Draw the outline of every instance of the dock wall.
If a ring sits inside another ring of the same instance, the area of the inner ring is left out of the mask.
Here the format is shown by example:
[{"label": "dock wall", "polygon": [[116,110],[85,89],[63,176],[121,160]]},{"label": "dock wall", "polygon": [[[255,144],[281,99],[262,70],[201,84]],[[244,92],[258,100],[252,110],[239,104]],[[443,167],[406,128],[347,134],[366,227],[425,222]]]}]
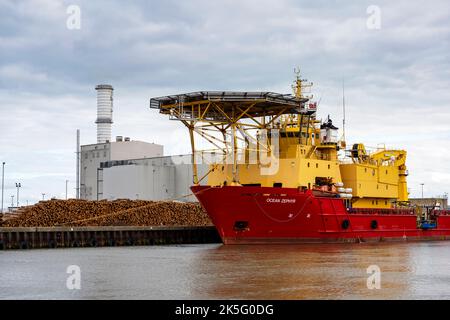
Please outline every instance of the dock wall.
[{"label": "dock wall", "polygon": [[22,228],[0,228],[0,250],[11,249],[56,248],[83,247],[120,246],[149,245],[182,244],[211,243],[220,243],[221,240],[214,226],[198,227],[145,227],[109,226],[107,227],[44,227]]}]

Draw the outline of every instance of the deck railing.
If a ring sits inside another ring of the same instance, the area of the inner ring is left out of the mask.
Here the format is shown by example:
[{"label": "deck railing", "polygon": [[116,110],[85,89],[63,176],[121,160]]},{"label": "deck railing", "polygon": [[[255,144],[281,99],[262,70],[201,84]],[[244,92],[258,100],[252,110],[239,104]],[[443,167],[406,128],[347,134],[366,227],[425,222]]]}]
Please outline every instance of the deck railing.
[{"label": "deck railing", "polygon": [[348,211],[349,214],[359,214],[380,215],[416,215],[416,211],[412,208],[404,208],[406,209],[394,208],[385,209],[379,208],[349,208]]}]

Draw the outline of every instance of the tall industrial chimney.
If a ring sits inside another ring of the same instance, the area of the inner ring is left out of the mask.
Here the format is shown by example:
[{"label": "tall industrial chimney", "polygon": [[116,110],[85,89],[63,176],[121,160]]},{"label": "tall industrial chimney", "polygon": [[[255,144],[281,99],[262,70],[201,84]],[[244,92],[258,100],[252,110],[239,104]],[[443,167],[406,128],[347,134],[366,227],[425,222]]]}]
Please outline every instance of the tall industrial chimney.
[{"label": "tall industrial chimney", "polygon": [[76,199],[80,199],[80,155],[81,152],[80,147],[80,129],[77,129],[77,133],[76,152]]},{"label": "tall industrial chimney", "polygon": [[97,119],[95,123],[97,124],[97,143],[104,143],[108,141],[111,142],[111,124],[113,123],[112,119],[113,105],[113,88],[111,85],[101,84],[96,86],[97,94]]}]

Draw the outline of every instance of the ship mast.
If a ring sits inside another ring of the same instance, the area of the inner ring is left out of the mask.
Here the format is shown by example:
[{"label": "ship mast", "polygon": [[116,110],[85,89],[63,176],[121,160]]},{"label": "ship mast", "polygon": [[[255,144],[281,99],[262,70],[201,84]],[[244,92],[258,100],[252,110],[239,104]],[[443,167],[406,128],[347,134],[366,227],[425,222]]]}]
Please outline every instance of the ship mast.
[{"label": "ship mast", "polygon": [[[313,82],[309,82],[305,79],[301,79],[301,75],[300,68],[294,68],[294,74],[296,75],[296,79],[292,87],[294,95],[297,99],[306,99],[310,100],[313,96],[312,95],[308,96],[304,96],[305,90],[309,89],[313,86]],[[303,136],[303,130],[302,128],[304,123],[303,114],[300,114],[299,129],[299,144],[302,144]],[[309,113],[306,120],[307,127],[307,131],[306,144],[308,144],[308,133],[310,124],[310,120],[311,116]]]},{"label": "ship mast", "polygon": [[312,99],[313,97],[312,95],[308,96],[302,95],[305,91],[305,89],[309,89],[313,86],[313,82],[309,82],[308,83],[306,79],[301,79],[301,77],[300,68],[294,68],[294,72],[296,76],[296,80],[294,81],[294,85],[292,85],[293,90],[294,92],[294,96],[299,99],[304,99],[304,98],[308,99]]},{"label": "ship mast", "polygon": [[345,140],[346,142],[345,135],[345,122],[346,118],[345,109],[345,87],[344,78],[342,81],[342,97],[343,115],[343,128],[342,141],[344,144],[345,146]]}]

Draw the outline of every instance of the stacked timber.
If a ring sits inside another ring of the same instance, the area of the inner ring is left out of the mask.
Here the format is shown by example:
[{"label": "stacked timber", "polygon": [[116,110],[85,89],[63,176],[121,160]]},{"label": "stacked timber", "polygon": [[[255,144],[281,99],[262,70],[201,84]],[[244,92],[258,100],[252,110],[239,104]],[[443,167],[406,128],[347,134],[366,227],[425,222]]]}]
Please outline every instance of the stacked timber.
[{"label": "stacked timber", "polygon": [[156,201],[133,200],[97,201],[75,200],[52,200],[48,201],[42,201],[33,206],[29,206],[23,209],[20,214],[6,221],[4,221],[2,227],[42,227],[65,226],[202,226],[211,225],[210,219],[198,203],[191,203]]}]

